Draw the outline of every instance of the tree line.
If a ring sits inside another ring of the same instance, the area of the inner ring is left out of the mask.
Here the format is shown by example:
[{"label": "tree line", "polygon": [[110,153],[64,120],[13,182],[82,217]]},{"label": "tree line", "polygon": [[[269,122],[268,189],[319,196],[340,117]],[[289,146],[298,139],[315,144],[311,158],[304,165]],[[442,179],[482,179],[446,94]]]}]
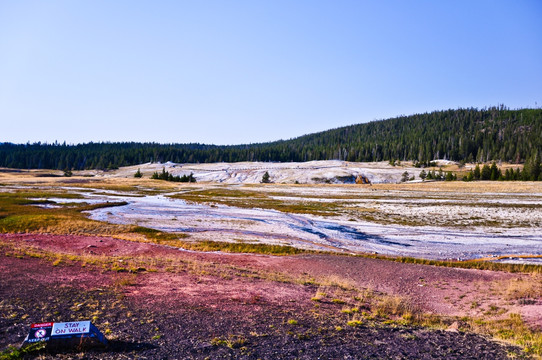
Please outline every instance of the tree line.
[{"label": "tree line", "polygon": [[508,168],[503,172],[502,169],[497,166],[494,161],[491,165],[485,164],[481,169],[478,163],[475,168],[467,173],[463,180],[468,181],[478,180],[509,181],[542,181],[542,170],[540,162],[535,159],[526,163],[523,169],[517,168],[516,169]]},{"label": "tree line", "polygon": [[472,108],[440,111],[399,117],[343,127],[322,132],[301,136],[297,138],[266,143],[222,146],[199,144],[172,144],[121,142],[111,143],[107,142],[72,145],[54,143],[0,144],[0,166],[14,168],[58,169],[62,170],[109,169],[149,162],[203,163],[253,161],[280,162],[340,159],[347,161],[403,161],[412,160],[425,165],[436,159],[444,159],[462,162],[479,162],[504,161],[518,164],[542,157],[542,109],[529,109],[511,110],[503,106],[480,109]]},{"label": "tree line", "polygon": [[[154,172],[151,177],[151,179],[158,180],[163,180],[173,182],[196,182],[196,180],[192,172],[188,175],[184,175],[180,176],[179,175],[175,176],[170,173],[163,168],[161,173],[157,172]],[[143,177],[142,176],[139,169],[138,170],[135,174],[134,177],[139,178]]]}]

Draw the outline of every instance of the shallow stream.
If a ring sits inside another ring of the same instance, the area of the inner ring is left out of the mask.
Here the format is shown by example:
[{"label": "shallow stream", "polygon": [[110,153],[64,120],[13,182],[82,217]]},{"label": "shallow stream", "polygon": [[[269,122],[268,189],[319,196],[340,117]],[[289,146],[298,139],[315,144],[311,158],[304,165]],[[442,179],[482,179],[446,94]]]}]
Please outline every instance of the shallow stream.
[{"label": "shallow stream", "polygon": [[246,209],[220,205],[207,205],[190,203],[162,195],[139,197],[119,196],[103,194],[95,195],[87,193],[83,196],[93,199],[97,197],[103,201],[127,201],[129,205],[94,210],[89,213],[92,219],[119,224],[136,224],[164,231],[190,233],[193,240],[236,241],[244,241],[288,245],[317,250],[330,250],[350,252],[362,252],[419,257],[434,259],[464,259],[508,255],[542,254],[542,236],[537,229],[527,232],[523,229],[500,229],[497,233],[493,228],[491,233],[485,229],[456,229],[434,226],[413,226],[387,225],[358,221],[349,221],[341,217],[323,217],[284,213],[272,210],[254,208]]}]

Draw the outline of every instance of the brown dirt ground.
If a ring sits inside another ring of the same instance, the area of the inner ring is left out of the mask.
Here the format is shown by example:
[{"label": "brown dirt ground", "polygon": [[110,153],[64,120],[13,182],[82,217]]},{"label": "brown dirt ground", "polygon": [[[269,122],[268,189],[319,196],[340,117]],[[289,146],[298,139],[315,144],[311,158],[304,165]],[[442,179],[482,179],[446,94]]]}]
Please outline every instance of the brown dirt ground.
[{"label": "brown dirt ground", "polygon": [[[0,350],[22,342],[31,323],[46,321],[63,321],[91,319],[112,340],[106,349],[80,351],[76,350],[40,352],[27,357],[108,359],[131,358],[164,359],[244,358],[249,359],[331,359],[408,358],[493,359],[506,358],[510,351],[524,357],[519,349],[501,344],[473,334],[409,327],[384,325],[380,322],[365,321],[358,327],[347,326],[348,315],[341,313],[342,305],[326,299],[316,303],[310,299],[319,291],[332,291],[307,283],[285,282],[266,278],[265,274],[282,274],[286,277],[313,278],[407,297],[425,311],[453,315],[465,313],[473,299],[490,289],[492,282],[510,279],[519,275],[484,271],[466,270],[399,263],[356,257],[325,255],[275,256],[186,252],[162,246],[132,242],[105,237],[65,236],[22,234],[0,234],[0,242],[25,245],[58,253],[115,256],[140,256],[150,259],[176,259],[194,266],[192,270],[170,271],[144,271],[133,274],[115,272],[93,265],[62,264],[55,266],[49,261],[27,256],[20,258],[0,254]],[[245,272],[258,271],[258,276],[243,276]],[[207,269],[213,267],[227,270],[213,273]]]}]

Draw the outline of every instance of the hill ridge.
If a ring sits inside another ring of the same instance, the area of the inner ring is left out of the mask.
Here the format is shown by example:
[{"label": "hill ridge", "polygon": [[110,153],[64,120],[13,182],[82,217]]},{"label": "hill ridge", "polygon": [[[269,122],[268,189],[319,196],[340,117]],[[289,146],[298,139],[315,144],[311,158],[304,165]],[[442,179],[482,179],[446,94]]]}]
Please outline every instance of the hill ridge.
[{"label": "hill ridge", "polygon": [[428,113],[410,115],[346,126],[284,140],[263,143],[232,145],[214,145],[194,143],[184,144],[170,144],[127,142],[91,142],[77,145],[33,143],[24,144],[0,143],[0,166],[13,168],[84,169],[108,169],[148,162],[202,163],[247,161],[300,162],[315,160],[338,160],[362,162],[397,160],[408,160],[426,163],[434,159],[443,159],[467,162],[483,162],[498,160],[520,163],[532,158],[540,159],[542,150],[542,109],[524,109],[512,110],[501,106],[481,109],[472,108],[435,111]]}]

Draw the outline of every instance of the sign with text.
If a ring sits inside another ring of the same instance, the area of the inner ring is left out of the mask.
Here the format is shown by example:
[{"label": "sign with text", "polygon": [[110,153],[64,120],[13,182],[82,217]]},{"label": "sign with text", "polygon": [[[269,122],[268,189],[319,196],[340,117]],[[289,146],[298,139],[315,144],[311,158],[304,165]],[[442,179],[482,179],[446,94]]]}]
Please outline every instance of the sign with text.
[{"label": "sign with text", "polygon": [[32,324],[30,331],[25,342],[32,343],[43,341],[48,341],[50,340],[53,324],[51,321],[46,323],[40,323]]},{"label": "sign with text", "polygon": [[49,322],[32,324],[29,333],[26,338],[24,343],[29,344],[41,341],[47,342],[51,346],[69,346],[106,345],[108,341],[103,334],[89,321],[78,321],[76,322]]},{"label": "sign with text", "polygon": [[71,322],[53,323],[52,331],[51,335],[54,336],[70,335],[81,334],[85,334],[90,332],[90,321],[82,321],[80,322]]}]

